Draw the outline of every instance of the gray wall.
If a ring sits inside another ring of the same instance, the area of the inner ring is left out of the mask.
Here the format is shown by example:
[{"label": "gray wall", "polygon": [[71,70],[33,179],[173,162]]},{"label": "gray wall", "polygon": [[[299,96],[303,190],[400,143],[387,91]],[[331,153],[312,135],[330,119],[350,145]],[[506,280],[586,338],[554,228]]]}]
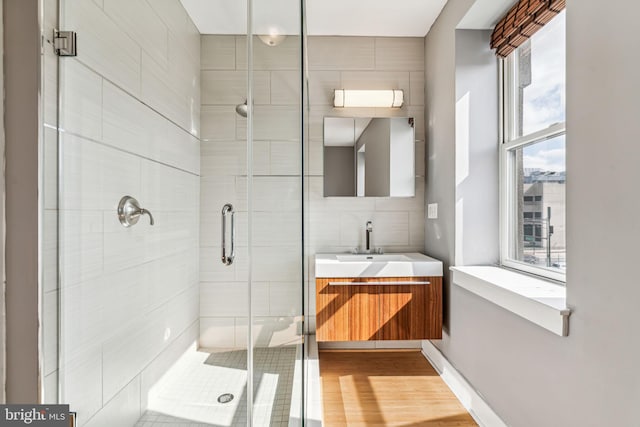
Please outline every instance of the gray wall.
[{"label": "gray wall", "polygon": [[336,196],[353,196],[355,193],[356,175],[355,154],[354,147],[342,147],[326,146],[324,149],[324,189],[325,195]]},{"label": "gray wall", "polygon": [[[470,382],[509,426],[637,426],[637,403],[640,399],[640,375],[637,368],[640,353],[637,326],[640,322],[637,306],[640,294],[636,278],[637,242],[640,238],[640,224],[637,220],[640,202],[633,194],[640,179],[637,138],[640,130],[637,82],[638,56],[627,54],[635,51],[634,21],[640,10],[640,5],[626,0],[621,7],[605,9],[600,1],[585,0],[567,3],[567,172],[567,229],[568,263],[567,277],[568,303],[572,310],[569,337],[559,337],[453,285],[447,296],[449,307],[448,329],[445,339],[436,343],[447,358]],[[454,28],[470,2],[450,2],[426,38],[427,85],[427,122],[437,124],[429,133],[429,165],[428,200],[440,202],[441,219],[427,222],[427,252],[452,260],[453,176],[444,169],[453,165],[454,69]],[[436,159],[445,163],[440,168]]]},{"label": "gray wall", "polygon": [[[6,324],[5,309],[5,266],[4,262],[5,252],[5,237],[4,228],[0,228],[0,274],[2,274],[2,279],[0,279],[0,403],[5,403],[5,358],[6,354],[5,341]],[[3,58],[3,19],[3,1],[0,0],[0,99],[4,99],[4,81]],[[5,185],[4,172],[0,176],[0,190],[3,194],[0,198],[0,222],[4,223],[5,219],[5,207],[4,203],[5,197]],[[4,153],[5,148],[4,131],[4,103],[0,103],[0,152]]]},{"label": "gray wall", "polygon": [[38,7],[38,0],[5,0],[4,5],[4,30],[11,35],[11,42],[4,46],[6,103],[5,119],[6,127],[5,167],[6,181],[6,245],[9,249],[6,254],[6,314],[7,320],[6,343],[6,377],[7,403],[37,402],[39,397],[38,324],[38,146],[39,131],[38,98],[40,69]]},{"label": "gray wall", "polygon": [[430,123],[426,130],[426,139],[427,143],[425,199],[427,204],[438,203],[438,219],[426,219],[425,234],[425,253],[444,262],[444,308],[445,332],[449,327],[448,316],[450,303],[449,288],[449,267],[454,263],[455,251],[455,123],[456,82],[455,27],[475,0],[463,0],[447,4],[425,38],[425,123]]},{"label": "gray wall", "polygon": [[455,265],[493,264],[499,262],[499,158],[497,150],[498,132],[498,61],[494,53],[489,47],[491,31],[473,30],[455,30],[455,83],[456,87],[455,148]]}]

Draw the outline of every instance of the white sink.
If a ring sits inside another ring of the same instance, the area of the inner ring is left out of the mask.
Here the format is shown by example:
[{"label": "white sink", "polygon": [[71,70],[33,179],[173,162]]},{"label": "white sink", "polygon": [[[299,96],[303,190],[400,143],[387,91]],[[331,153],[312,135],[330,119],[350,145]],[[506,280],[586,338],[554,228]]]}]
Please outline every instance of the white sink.
[{"label": "white sink", "polygon": [[315,254],[315,277],[320,278],[376,277],[431,277],[443,275],[443,266],[441,261],[435,259],[419,253],[405,253],[401,254]]},{"label": "white sink", "polygon": [[350,254],[346,255],[336,255],[337,260],[341,262],[367,262],[372,261],[376,262],[385,261],[411,261],[411,259],[405,255],[401,254]]}]

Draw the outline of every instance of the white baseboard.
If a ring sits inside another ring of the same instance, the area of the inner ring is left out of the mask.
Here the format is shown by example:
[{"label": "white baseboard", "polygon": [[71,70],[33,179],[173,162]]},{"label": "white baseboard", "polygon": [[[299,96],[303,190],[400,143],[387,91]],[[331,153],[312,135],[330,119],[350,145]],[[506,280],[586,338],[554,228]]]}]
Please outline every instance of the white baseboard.
[{"label": "white baseboard", "polygon": [[420,340],[375,340],[371,341],[327,341],[318,343],[319,350],[364,350],[387,349],[421,349],[422,345]]},{"label": "white baseboard", "polygon": [[305,360],[306,364],[305,375],[306,373],[305,385],[306,389],[305,396],[305,426],[314,427],[323,427],[323,407],[319,363],[318,345],[315,339],[315,335],[309,335],[305,337],[305,343],[307,355]]},{"label": "white baseboard", "polygon": [[507,427],[507,425],[482,398],[460,373],[454,368],[437,347],[435,347],[430,341],[426,340],[422,342],[422,353],[429,362],[438,372],[443,380],[469,412],[476,422],[482,427]]}]

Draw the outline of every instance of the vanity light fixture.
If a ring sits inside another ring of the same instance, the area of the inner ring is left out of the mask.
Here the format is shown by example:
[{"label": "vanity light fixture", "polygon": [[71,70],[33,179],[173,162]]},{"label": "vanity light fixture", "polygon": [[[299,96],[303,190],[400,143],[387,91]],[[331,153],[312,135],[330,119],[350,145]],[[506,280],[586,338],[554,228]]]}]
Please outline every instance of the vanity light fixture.
[{"label": "vanity light fixture", "polygon": [[356,90],[334,89],[334,107],[342,108],[345,107],[370,107],[393,108],[400,108],[403,104],[403,90]]}]

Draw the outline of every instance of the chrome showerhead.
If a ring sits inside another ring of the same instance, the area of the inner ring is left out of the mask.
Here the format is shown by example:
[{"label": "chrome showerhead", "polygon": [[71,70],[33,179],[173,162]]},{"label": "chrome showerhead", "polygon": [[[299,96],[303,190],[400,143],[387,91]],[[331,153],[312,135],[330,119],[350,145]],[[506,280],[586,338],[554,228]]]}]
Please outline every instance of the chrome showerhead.
[{"label": "chrome showerhead", "polygon": [[242,104],[238,104],[235,109],[237,113],[241,116],[246,118],[247,116],[248,107],[247,106],[247,101],[246,101]]}]

